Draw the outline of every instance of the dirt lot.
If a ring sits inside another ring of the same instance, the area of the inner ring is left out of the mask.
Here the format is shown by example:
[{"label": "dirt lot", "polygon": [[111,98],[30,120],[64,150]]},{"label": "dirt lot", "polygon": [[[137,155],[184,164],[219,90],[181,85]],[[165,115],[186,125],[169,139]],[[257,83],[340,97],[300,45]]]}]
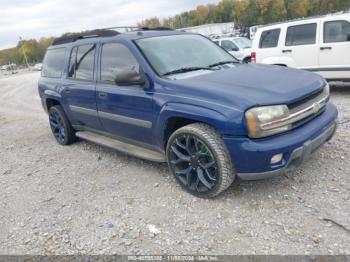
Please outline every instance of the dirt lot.
[{"label": "dirt lot", "polygon": [[[0,76],[0,254],[71,254],[75,253],[104,254],[116,253],[123,254],[268,254],[350,254],[350,232],[344,228],[350,229],[350,123],[340,123],[336,136],[299,169],[292,174],[268,180],[253,182],[236,181],[225,194],[214,200],[197,199],[183,191],[169,174],[165,164],[156,164],[138,159],[83,141],[68,147],[59,146],[53,138],[36,90],[39,73],[28,73],[12,76]],[[332,100],[340,111],[339,123],[350,119],[350,88],[333,89]],[[340,225],[324,219],[332,219]]]}]

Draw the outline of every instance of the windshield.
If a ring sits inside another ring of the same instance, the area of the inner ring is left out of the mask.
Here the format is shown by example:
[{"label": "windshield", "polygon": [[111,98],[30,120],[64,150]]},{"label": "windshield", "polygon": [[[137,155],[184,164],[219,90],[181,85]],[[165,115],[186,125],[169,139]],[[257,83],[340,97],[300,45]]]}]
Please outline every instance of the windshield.
[{"label": "windshield", "polygon": [[241,49],[251,48],[252,46],[252,41],[246,38],[237,38],[233,40],[237,46],[238,45]]},{"label": "windshield", "polygon": [[156,72],[160,75],[164,75],[170,72],[187,68],[209,68],[209,66],[222,62],[238,62],[235,58],[211,41],[203,36],[191,34],[164,36],[140,39],[136,41],[137,44],[144,54]]}]

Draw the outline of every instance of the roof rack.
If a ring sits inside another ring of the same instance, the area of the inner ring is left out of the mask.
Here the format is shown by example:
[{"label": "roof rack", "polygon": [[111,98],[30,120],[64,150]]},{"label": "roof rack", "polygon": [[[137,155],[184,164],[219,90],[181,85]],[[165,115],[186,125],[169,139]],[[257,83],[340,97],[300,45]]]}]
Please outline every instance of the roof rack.
[{"label": "roof rack", "polygon": [[174,31],[174,29],[166,27],[142,27],[138,29],[147,31],[151,30],[164,31]]},{"label": "roof rack", "polygon": [[262,27],[266,27],[274,25],[284,24],[285,23],[301,21],[311,19],[323,18],[323,17],[339,15],[344,14],[350,13],[350,10],[345,10],[347,11],[343,11],[332,13],[326,14],[313,16],[305,17],[298,18],[286,20],[284,21],[275,22],[260,26]]},{"label": "roof rack", "polygon": [[58,45],[67,43],[74,42],[80,39],[90,38],[97,37],[109,37],[118,35],[120,33],[116,31],[107,29],[95,29],[97,30],[84,31],[86,32],[78,33],[68,33],[62,36],[57,38],[53,41],[52,45]]},{"label": "roof rack", "polygon": [[89,38],[100,37],[110,37],[118,35],[124,33],[134,31],[140,31],[159,30],[157,31],[163,30],[173,30],[173,29],[165,27],[156,27],[152,28],[148,27],[144,27],[140,28],[141,27],[127,26],[123,26],[118,27],[112,27],[92,30],[86,31],[79,33],[69,33],[62,35],[64,36],[59,37],[54,40],[52,45],[58,45],[77,41],[77,40]]}]

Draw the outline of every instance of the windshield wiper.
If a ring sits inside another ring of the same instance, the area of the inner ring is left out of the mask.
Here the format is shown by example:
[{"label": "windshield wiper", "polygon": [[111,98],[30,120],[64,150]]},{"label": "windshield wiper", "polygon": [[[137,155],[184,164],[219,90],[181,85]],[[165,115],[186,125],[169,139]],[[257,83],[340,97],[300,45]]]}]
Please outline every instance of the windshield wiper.
[{"label": "windshield wiper", "polygon": [[223,61],[219,62],[209,65],[209,68],[216,67],[217,66],[226,64],[231,63],[240,63],[237,61],[238,62],[234,61]]},{"label": "windshield wiper", "polygon": [[192,71],[201,70],[213,70],[212,68],[208,67],[184,67],[186,68],[182,68],[170,71],[166,73],[162,74],[162,76],[165,76],[175,74],[188,72]]}]

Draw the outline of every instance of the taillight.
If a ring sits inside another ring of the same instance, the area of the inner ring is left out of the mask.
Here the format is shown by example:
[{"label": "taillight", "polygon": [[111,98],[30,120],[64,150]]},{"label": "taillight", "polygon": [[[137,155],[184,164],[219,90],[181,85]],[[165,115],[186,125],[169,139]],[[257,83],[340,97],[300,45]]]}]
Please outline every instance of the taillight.
[{"label": "taillight", "polygon": [[257,59],[256,61],[256,52],[252,52],[251,55],[251,63],[256,63]]}]

